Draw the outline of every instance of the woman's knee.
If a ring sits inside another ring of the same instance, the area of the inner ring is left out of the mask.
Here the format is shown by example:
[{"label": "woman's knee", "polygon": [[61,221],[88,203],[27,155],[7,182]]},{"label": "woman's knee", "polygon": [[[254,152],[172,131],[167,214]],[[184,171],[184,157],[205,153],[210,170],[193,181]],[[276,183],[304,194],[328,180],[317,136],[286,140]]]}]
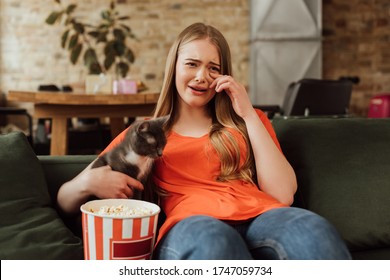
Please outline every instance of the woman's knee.
[{"label": "woman's knee", "polygon": [[[281,258],[298,259],[349,259],[350,257],[347,247],[334,226],[322,217],[314,213],[304,209],[296,208],[282,208],[272,210],[268,213],[263,214],[264,216],[260,218],[260,222],[255,226],[259,228],[257,231],[252,232],[252,236],[255,240],[251,245],[252,248],[260,248],[271,240],[276,244],[275,246],[284,252]],[[265,231],[263,227],[269,227]]]},{"label": "woman's knee", "polygon": [[162,252],[170,253],[172,258],[183,259],[230,259],[234,258],[247,259],[251,257],[246,247],[245,243],[237,232],[231,227],[225,223],[214,218],[206,216],[192,216],[181,221],[172,228],[163,239],[158,249],[160,251],[159,258],[165,258]]},{"label": "woman's knee", "polygon": [[296,235],[301,235],[299,246],[307,246],[301,254],[299,258],[312,259],[350,259],[351,257],[348,249],[343,239],[335,227],[327,220],[321,216],[307,210],[301,209],[302,215],[295,220]]}]

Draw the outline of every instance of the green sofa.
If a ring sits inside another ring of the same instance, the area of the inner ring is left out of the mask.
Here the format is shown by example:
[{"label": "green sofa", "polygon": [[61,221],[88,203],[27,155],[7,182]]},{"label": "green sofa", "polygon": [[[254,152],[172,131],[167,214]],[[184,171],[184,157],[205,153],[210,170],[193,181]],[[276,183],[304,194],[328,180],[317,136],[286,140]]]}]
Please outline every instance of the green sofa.
[{"label": "green sofa", "polygon": [[[299,186],[294,205],[311,210],[323,216],[335,225],[346,242],[354,259],[390,259],[390,119],[340,118],[275,118],[273,124],[284,152],[296,172]],[[0,136],[0,247],[0,259],[83,259],[81,224],[79,217],[64,217],[56,207],[56,194],[62,183],[74,177],[96,157],[94,156],[35,156],[24,135],[18,132]]]}]

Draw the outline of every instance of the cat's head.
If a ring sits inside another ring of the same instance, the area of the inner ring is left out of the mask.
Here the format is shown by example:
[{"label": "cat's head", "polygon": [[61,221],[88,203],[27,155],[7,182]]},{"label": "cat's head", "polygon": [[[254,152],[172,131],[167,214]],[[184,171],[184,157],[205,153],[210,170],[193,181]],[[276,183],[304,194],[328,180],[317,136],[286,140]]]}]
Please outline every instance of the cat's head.
[{"label": "cat's head", "polygon": [[132,140],[132,144],[134,151],[138,154],[142,156],[147,156],[152,158],[156,158],[162,156],[163,150],[167,142],[165,132],[163,128],[164,120],[158,119],[147,120],[138,122],[134,124],[134,136]]}]

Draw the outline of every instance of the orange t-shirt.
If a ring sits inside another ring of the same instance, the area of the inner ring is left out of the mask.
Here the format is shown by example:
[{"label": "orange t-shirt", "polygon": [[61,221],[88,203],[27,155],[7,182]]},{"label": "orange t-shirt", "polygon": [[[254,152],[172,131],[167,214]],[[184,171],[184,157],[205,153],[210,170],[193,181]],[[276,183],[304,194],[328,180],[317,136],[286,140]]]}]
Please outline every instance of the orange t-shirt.
[{"label": "orange t-shirt", "polygon": [[[208,215],[229,222],[245,221],[273,208],[287,206],[260,190],[257,185],[237,180],[226,182],[218,182],[215,178],[219,175],[221,162],[210,142],[208,134],[198,138],[183,136],[171,131],[167,137],[167,144],[163,152],[163,156],[155,161],[154,182],[162,189],[168,192],[168,196],[161,197],[161,207],[167,217],[159,232],[158,241],[178,222],[185,218],[195,215]],[[256,110],[259,117],[275,143],[279,149],[281,149],[271,123],[263,112]],[[247,149],[244,139],[239,132],[229,128],[229,130],[238,143],[241,154],[246,155]],[[105,149],[103,153],[111,149],[124,139],[124,131]],[[246,160],[242,156],[241,163]]]}]

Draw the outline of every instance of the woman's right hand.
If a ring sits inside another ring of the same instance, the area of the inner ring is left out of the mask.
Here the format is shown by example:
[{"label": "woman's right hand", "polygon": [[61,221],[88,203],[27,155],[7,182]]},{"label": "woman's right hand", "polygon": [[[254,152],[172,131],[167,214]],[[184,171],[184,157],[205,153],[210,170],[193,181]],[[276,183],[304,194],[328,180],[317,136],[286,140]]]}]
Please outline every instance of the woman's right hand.
[{"label": "woman's right hand", "polygon": [[91,164],[73,179],[63,184],[59,190],[57,196],[57,201],[60,208],[66,213],[70,214],[79,212],[80,206],[93,196],[97,197],[101,199],[106,198],[132,198],[135,190],[143,191],[143,185],[137,180],[123,173],[112,170],[110,166],[104,166],[91,169]]},{"label": "woman's right hand", "polygon": [[120,172],[113,171],[109,165],[87,170],[85,171],[89,171],[80,175],[84,178],[79,178],[84,182],[87,187],[87,192],[91,195],[95,196],[101,199],[106,198],[132,198],[134,194],[134,190],[142,191],[143,187],[141,183],[137,180],[127,175]]}]

